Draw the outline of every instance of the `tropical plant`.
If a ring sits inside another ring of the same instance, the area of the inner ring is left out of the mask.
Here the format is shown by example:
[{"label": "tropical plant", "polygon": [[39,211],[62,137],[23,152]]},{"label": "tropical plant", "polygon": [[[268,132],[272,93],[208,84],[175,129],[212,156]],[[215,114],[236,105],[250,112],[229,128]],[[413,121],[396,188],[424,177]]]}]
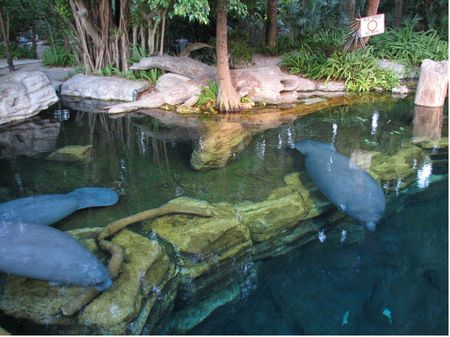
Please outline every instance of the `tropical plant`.
[{"label": "tropical plant", "polygon": [[448,58],[448,42],[442,39],[437,32],[433,30],[425,31],[415,31],[411,25],[397,30],[392,29],[388,29],[386,33],[373,37],[369,43],[372,47],[372,51],[374,55],[380,58],[385,58],[398,61],[411,66],[420,64],[422,60],[426,58],[434,60],[444,60]]},{"label": "tropical plant", "polygon": [[217,82],[212,81],[208,81],[208,85],[203,87],[200,94],[198,96],[199,98],[196,104],[198,107],[202,107],[207,106],[214,107],[217,103],[217,99],[219,87],[217,83]]},{"label": "tropical plant", "polygon": [[44,52],[42,58],[43,64],[47,66],[75,66],[78,62],[76,54],[68,52],[63,46],[57,46],[48,48]]}]

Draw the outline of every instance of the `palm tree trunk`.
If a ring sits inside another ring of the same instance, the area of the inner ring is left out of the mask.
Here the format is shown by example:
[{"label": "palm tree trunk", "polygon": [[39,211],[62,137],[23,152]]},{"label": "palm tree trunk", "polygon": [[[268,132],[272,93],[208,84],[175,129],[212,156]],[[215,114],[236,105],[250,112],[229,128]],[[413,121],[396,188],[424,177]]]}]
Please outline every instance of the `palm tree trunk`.
[{"label": "palm tree trunk", "polygon": [[402,21],[403,11],[403,0],[395,0],[395,18],[394,27],[396,28],[400,27]]},{"label": "palm tree trunk", "polygon": [[220,112],[237,111],[240,107],[240,98],[235,89],[232,83],[228,60],[227,35],[227,0],[217,0],[217,12],[216,35],[216,47],[217,67],[219,87],[217,102],[218,108]]}]

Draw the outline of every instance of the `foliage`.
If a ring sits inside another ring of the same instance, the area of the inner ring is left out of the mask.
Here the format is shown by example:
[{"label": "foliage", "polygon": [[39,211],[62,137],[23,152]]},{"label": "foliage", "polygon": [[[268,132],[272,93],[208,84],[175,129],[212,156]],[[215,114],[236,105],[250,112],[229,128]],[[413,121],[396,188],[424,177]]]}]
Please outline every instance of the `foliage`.
[{"label": "foliage", "polygon": [[76,55],[67,51],[63,46],[57,45],[54,48],[52,47],[46,49],[43,54],[42,59],[43,64],[47,66],[74,66],[78,63]]},{"label": "foliage", "polygon": [[[20,45],[15,43],[11,43],[13,44],[10,44],[10,50],[11,54],[14,59],[33,58],[34,58],[34,53],[29,45]],[[5,58],[5,50],[3,44],[0,44],[0,58]]]},{"label": "foliage", "polygon": [[104,76],[116,76],[123,77],[130,80],[143,80],[147,81],[154,86],[158,80],[161,75],[161,71],[157,68],[153,68],[148,70],[143,70],[135,71],[131,70],[125,71],[121,71],[112,64],[110,64],[102,69],[96,74]]},{"label": "foliage", "polygon": [[372,49],[375,56],[392,60],[395,60],[410,66],[420,64],[422,60],[426,58],[434,60],[444,60],[448,58],[448,42],[440,38],[437,32],[433,30],[425,31],[415,31],[411,25],[397,30],[389,29],[384,34],[372,37],[369,42],[373,47]]},{"label": "foliage", "polygon": [[142,48],[141,46],[137,45],[135,46],[133,46],[132,55],[132,57],[128,60],[130,64],[131,63],[136,63],[140,61],[142,59],[146,57],[147,57],[148,54],[146,48]]},{"label": "foliage", "polygon": [[196,104],[198,107],[202,107],[207,106],[212,107],[216,105],[217,101],[218,92],[219,88],[217,82],[212,81],[208,81],[208,85],[202,88],[201,92],[198,96],[199,98]]},{"label": "foliage", "polygon": [[330,57],[326,58],[324,53],[314,53],[311,48],[305,47],[296,52],[283,55],[281,64],[291,72],[296,73],[301,73],[310,78],[316,79],[335,80],[344,80],[347,90],[352,91],[364,92],[379,87],[386,89],[390,89],[398,84],[398,79],[394,73],[388,70],[382,69],[378,66],[378,61],[372,54],[371,49],[357,50],[351,53],[339,52],[334,52]]}]

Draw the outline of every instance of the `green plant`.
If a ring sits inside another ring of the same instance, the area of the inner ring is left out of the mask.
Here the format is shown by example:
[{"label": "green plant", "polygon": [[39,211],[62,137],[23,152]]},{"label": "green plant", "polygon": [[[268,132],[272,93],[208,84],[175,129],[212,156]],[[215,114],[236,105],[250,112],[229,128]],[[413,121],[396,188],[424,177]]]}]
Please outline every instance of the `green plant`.
[{"label": "green plant", "polygon": [[325,54],[318,50],[315,52],[307,45],[305,44],[297,51],[285,54],[281,56],[281,63],[282,67],[295,74],[299,74],[301,73],[307,75],[313,74],[317,71],[316,69],[326,62]]},{"label": "green plant", "polygon": [[141,46],[137,45],[138,46],[133,46],[132,53],[132,57],[127,61],[130,63],[136,63],[147,56],[147,52],[145,48],[141,48]]},{"label": "green plant", "polygon": [[444,60],[448,58],[448,42],[440,38],[439,34],[435,30],[423,31],[415,31],[411,25],[397,30],[392,29],[388,29],[386,33],[373,37],[369,40],[369,44],[373,47],[372,50],[375,57],[384,58],[397,61],[410,66],[419,65],[424,58],[435,60]]},{"label": "green plant", "polygon": [[196,104],[198,107],[209,106],[215,106],[217,102],[217,100],[218,92],[219,88],[217,83],[213,81],[208,81],[208,85],[203,87],[200,94],[198,96],[199,98]]},{"label": "green plant", "polygon": [[78,63],[76,55],[67,51],[63,46],[56,45],[54,48],[50,47],[45,50],[42,57],[42,61],[44,65],[49,66],[74,66]]}]

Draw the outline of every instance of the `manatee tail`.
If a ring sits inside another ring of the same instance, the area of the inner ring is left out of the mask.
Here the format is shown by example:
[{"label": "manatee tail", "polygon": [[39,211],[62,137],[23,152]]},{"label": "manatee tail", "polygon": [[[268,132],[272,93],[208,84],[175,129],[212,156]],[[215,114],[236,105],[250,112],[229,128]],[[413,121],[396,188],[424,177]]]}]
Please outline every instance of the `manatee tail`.
[{"label": "manatee tail", "polygon": [[306,156],[308,152],[311,153],[316,151],[325,149],[327,150],[336,151],[336,149],[334,145],[330,143],[325,143],[317,141],[311,140],[302,140],[294,143],[294,148],[302,154]]},{"label": "manatee tail", "polygon": [[119,198],[117,193],[111,189],[107,188],[87,187],[83,187],[66,194],[77,199],[78,203],[78,209],[81,209],[90,207],[94,207],[109,206],[115,204]]}]

